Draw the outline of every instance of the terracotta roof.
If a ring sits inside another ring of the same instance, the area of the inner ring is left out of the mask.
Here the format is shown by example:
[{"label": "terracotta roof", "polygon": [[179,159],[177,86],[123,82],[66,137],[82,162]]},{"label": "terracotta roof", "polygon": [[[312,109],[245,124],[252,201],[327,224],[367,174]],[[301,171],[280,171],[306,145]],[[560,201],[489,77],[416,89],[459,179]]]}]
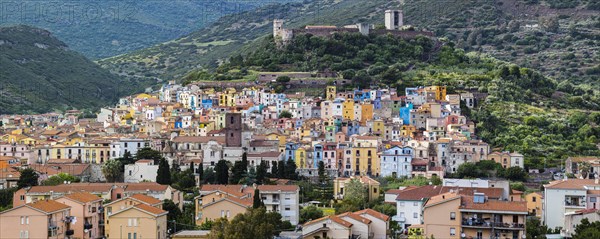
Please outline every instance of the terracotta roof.
[{"label": "terracotta roof", "polygon": [[48,214],[54,212],[63,210],[71,208],[70,207],[70,206],[57,202],[53,200],[42,200],[35,202],[27,204],[26,205],[26,206]]},{"label": "terracotta roof", "polygon": [[116,184],[118,185],[125,186],[124,192],[130,192],[151,191],[164,191],[170,186],[168,185],[162,185],[155,182],[143,182],[141,183],[132,183]]},{"label": "terracotta roof", "polygon": [[63,184],[55,186],[34,186],[30,188],[27,192],[28,193],[38,194],[43,193],[48,193],[52,191],[56,193],[79,192],[85,191],[86,192],[109,192],[112,188],[113,184],[107,183],[72,183],[70,184]]},{"label": "terracotta roof", "polygon": [[139,201],[140,201],[149,205],[154,205],[162,203],[163,202],[153,197],[142,194],[135,194],[129,197]]},{"label": "terracotta roof", "polygon": [[599,210],[595,209],[596,208],[588,208],[590,209],[585,209],[576,211],[573,213],[578,214],[586,214],[593,213]]},{"label": "terracotta roof", "polygon": [[457,193],[453,192],[448,192],[446,193],[440,194],[432,197],[428,200],[425,206],[425,207],[432,206],[441,202],[458,199],[460,199],[460,197]]},{"label": "terracotta roof", "polygon": [[351,212],[347,212],[342,214],[337,215],[337,217],[339,217],[343,219],[343,217],[348,217],[360,222],[364,223],[365,224],[370,224],[371,222],[371,220],[363,217],[359,215],[355,214]]},{"label": "terracotta roof", "polygon": [[172,140],[172,142],[183,143],[206,143],[210,141],[216,141],[219,143],[225,143],[225,137],[223,136],[202,137],[189,136],[178,136]]},{"label": "terracotta roof", "polygon": [[278,157],[283,153],[276,151],[268,151],[270,152],[254,153],[248,153],[247,156],[250,157]]},{"label": "terracotta roof", "polygon": [[305,223],[304,226],[310,225],[324,220],[328,219],[341,225],[348,228],[352,226],[352,223],[349,222],[339,218],[337,216],[333,216],[329,215],[331,216],[326,216],[321,218],[310,221]]},{"label": "terracotta roof", "polygon": [[384,221],[387,221],[391,218],[385,214],[378,212],[372,209],[365,209],[360,211],[354,212],[354,214],[361,215],[367,214],[376,218],[380,219]]},{"label": "terracotta roof", "polygon": [[299,190],[299,186],[295,185],[258,185],[257,188],[261,191],[292,191],[294,192]]},{"label": "terracotta roof", "polygon": [[134,207],[142,210],[155,215],[155,216],[159,216],[163,214],[167,214],[168,212],[156,207],[151,206],[144,204],[136,204],[138,205],[134,205]]},{"label": "terracotta roof", "polygon": [[417,187],[407,187],[406,189],[402,190],[398,193],[396,200],[402,200],[413,201],[422,200],[426,198],[430,198],[436,195],[440,194],[443,187],[442,186],[432,185],[425,185],[427,186]]},{"label": "terracotta roof", "polygon": [[254,191],[252,187],[242,187],[242,185],[203,185],[200,190],[202,192],[222,191],[223,192],[237,197],[241,197],[250,193],[253,194]]},{"label": "terracotta roof", "polygon": [[600,186],[600,185],[595,184],[595,180],[593,179],[568,179],[566,180],[561,180],[553,181],[548,184],[544,185],[545,188],[554,189],[574,189],[585,190],[584,186],[591,185],[595,185]]},{"label": "terracotta roof", "polygon": [[462,200],[461,204],[460,209],[470,210],[487,211],[503,211],[517,213],[522,213],[526,214],[528,213],[526,201],[507,201],[487,200],[483,203],[473,203],[473,196],[461,196],[461,200]]},{"label": "terracotta roof", "polygon": [[102,198],[87,192],[75,192],[77,193],[68,194],[63,197],[65,197],[73,200],[78,202],[85,203],[96,201],[100,201],[103,199]]}]

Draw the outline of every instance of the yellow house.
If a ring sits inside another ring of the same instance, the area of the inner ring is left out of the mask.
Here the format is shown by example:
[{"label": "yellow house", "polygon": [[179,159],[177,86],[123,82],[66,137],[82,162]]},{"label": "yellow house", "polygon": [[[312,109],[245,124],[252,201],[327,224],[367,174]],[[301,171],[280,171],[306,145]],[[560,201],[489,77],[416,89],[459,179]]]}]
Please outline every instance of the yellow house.
[{"label": "yellow house", "polygon": [[372,125],[373,130],[371,130],[375,133],[379,133],[383,136],[385,132],[385,123],[382,119],[378,119],[373,121],[373,127]]},{"label": "yellow house", "polygon": [[29,137],[25,137],[27,138],[21,138],[23,139],[19,140],[19,144],[32,145],[36,145],[37,141],[36,139]]},{"label": "yellow house", "polygon": [[413,125],[402,125],[400,129],[400,135],[403,137],[412,137],[414,133],[415,131],[416,133],[416,127]]},{"label": "yellow house", "polygon": [[361,125],[365,125],[367,121],[369,121],[373,119],[373,104],[362,104],[361,107],[361,114],[360,123]]},{"label": "yellow house", "polygon": [[285,145],[287,141],[287,135],[282,134],[274,132],[274,133],[267,134],[266,137],[267,140],[278,140],[279,142],[279,146],[282,147],[282,145],[285,149]]},{"label": "yellow house", "polygon": [[541,218],[541,217],[543,210],[543,200],[544,196],[539,192],[533,192],[526,195],[525,196],[525,200],[527,203],[527,209],[530,215],[533,215],[539,218]]},{"label": "yellow house", "polygon": [[352,99],[346,99],[342,104],[342,116],[344,119],[353,120],[354,116],[354,100]]},{"label": "yellow house", "polygon": [[[373,146],[362,146],[360,147],[352,147],[352,159],[351,164],[353,172],[358,172],[359,175],[367,175],[378,176],[380,172],[380,164],[379,157],[377,154],[377,148]],[[358,162],[358,168],[356,168],[356,162]]]},{"label": "yellow house", "polygon": [[309,164],[307,161],[307,156],[306,151],[303,147],[299,147],[295,152],[295,156],[296,164],[297,168],[307,168],[308,163]]},{"label": "yellow house", "polygon": [[161,209],[144,204],[137,204],[111,214],[111,215],[106,218],[105,229],[105,236],[109,239],[116,239],[129,238],[133,239],[142,238],[146,238],[167,239],[167,216],[168,212]]},{"label": "yellow house", "polygon": [[235,97],[237,94],[235,89],[233,88],[228,88],[226,89],[220,93],[219,98],[219,106],[235,106]]},{"label": "yellow house", "polygon": [[331,101],[333,101],[336,97],[337,92],[336,91],[336,86],[327,86],[326,91],[326,100]]},{"label": "yellow house", "polygon": [[435,99],[438,100],[445,100],[446,98],[446,87],[444,86],[428,86],[430,87],[426,87],[425,90],[427,92],[433,92],[435,95]]},{"label": "yellow house", "polygon": [[333,183],[334,189],[334,197],[337,199],[343,199],[345,195],[346,191],[345,189],[348,184],[352,180],[357,180],[367,189],[368,193],[368,200],[370,201],[375,200],[379,198],[381,193],[380,190],[380,183],[377,181],[367,176],[351,176],[353,177],[345,178],[341,177],[334,179]]}]

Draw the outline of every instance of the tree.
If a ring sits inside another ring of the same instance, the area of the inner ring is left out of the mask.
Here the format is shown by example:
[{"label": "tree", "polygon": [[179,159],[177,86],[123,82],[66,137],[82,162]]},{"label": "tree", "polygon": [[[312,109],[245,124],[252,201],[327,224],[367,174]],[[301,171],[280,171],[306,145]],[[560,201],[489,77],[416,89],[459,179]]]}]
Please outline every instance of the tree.
[{"label": "tree", "polygon": [[175,225],[171,222],[175,221],[180,218],[182,213],[178,206],[171,200],[167,199],[165,199],[164,201],[163,199],[162,209],[168,212],[167,217],[167,227],[170,231],[174,233],[174,227]]},{"label": "tree", "polygon": [[394,205],[386,203],[379,203],[373,207],[373,210],[380,212],[387,215],[391,217],[396,215],[397,213],[396,207]]},{"label": "tree", "polygon": [[430,182],[434,185],[442,185],[443,182],[441,178],[436,175],[433,175],[430,180]]},{"label": "tree", "polygon": [[546,239],[545,235],[547,231],[547,227],[546,226],[541,224],[540,219],[536,217],[528,217],[526,221],[526,229],[527,227],[526,234],[526,238],[529,239]]},{"label": "tree", "polygon": [[319,161],[318,166],[318,172],[319,182],[321,182],[321,183],[325,181],[327,176],[325,170],[325,166],[323,161]]},{"label": "tree", "polygon": [[204,168],[202,179],[202,183],[217,183],[216,174],[213,167],[209,167],[205,169]]},{"label": "tree", "polygon": [[471,163],[467,162],[462,164],[458,167],[457,172],[458,177],[463,178],[475,178],[480,177],[480,172],[477,166],[473,163]]},{"label": "tree", "polygon": [[588,219],[586,218],[585,218],[581,220],[581,222],[576,226],[575,230],[575,234],[572,239],[581,239],[596,238],[600,238],[600,221],[595,221],[591,224]]},{"label": "tree", "polygon": [[163,158],[164,159],[160,159],[157,173],[156,182],[160,184],[166,185],[170,185],[172,183],[171,176],[171,172],[170,167],[167,161]]},{"label": "tree", "polygon": [[267,166],[265,161],[261,161],[261,162],[257,168],[256,173],[256,180],[258,184],[263,184],[266,176],[267,174]]},{"label": "tree", "polygon": [[190,167],[189,169],[192,175],[194,175],[196,173],[194,165],[194,164],[193,160],[191,163],[190,161]]},{"label": "tree", "polygon": [[278,177],[279,174],[278,169],[278,163],[274,162],[272,165],[271,170],[271,177]]},{"label": "tree", "polygon": [[247,170],[249,165],[248,162],[247,157],[247,153],[245,152],[243,152],[241,160],[242,164],[243,165],[245,170]]},{"label": "tree", "polygon": [[27,187],[36,186],[38,185],[38,180],[39,176],[38,176],[37,172],[30,168],[26,168],[21,171],[21,175],[17,183],[18,188],[23,188]]},{"label": "tree", "polygon": [[198,174],[199,181],[200,181],[201,183],[204,178],[204,172],[203,165],[201,162],[196,170],[196,171]]},{"label": "tree", "polygon": [[260,207],[264,207],[264,204],[261,199],[260,195],[260,191],[257,187],[254,191],[253,200],[253,208],[255,208],[255,209]]},{"label": "tree", "polygon": [[[125,151],[127,152],[124,152],[123,157],[117,158],[116,160],[120,162],[122,166],[135,163],[136,159],[133,157],[129,151]],[[123,172],[124,168],[121,168],[121,172]]]},{"label": "tree", "polygon": [[579,170],[582,178],[587,179],[591,170],[591,164],[588,162],[583,162],[579,163]]},{"label": "tree", "polygon": [[227,165],[227,161],[223,160],[219,160],[219,161],[215,167],[216,180],[217,184],[228,184],[229,178],[229,166]]},{"label": "tree", "polygon": [[230,180],[232,184],[238,184],[247,173],[243,162],[241,161],[236,161],[231,171],[232,171],[232,174]]},{"label": "tree", "polygon": [[346,185],[345,189],[346,191],[344,195],[343,201],[348,204],[359,208],[363,208],[365,205],[367,201],[368,197],[368,193],[367,189],[358,179],[354,178],[353,177]]},{"label": "tree", "polygon": [[287,178],[286,175],[286,171],[285,162],[283,160],[279,160],[281,161],[278,161],[278,178],[284,179],[282,178]]},{"label": "tree", "polygon": [[160,160],[164,158],[160,152],[152,149],[148,147],[144,147],[144,148],[138,150],[138,151],[135,156],[136,160],[145,159],[151,159],[155,161],[155,163],[159,162]]},{"label": "tree", "polygon": [[281,83],[287,83],[291,81],[291,78],[289,76],[285,76],[286,75],[282,76],[278,76],[276,79],[276,82]]},{"label": "tree", "polygon": [[265,207],[261,207],[254,209],[250,209],[245,213],[236,215],[230,222],[225,218],[216,220],[209,235],[209,238],[220,239],[263,239],[272,238],[278,234],[282,229],[287,229],[285,224],[281,220],[281,215],[276,212],[267,212]]},{"label": "tree", "polygon": [[297,167],[294,161],[292,160],[288,160],[286,161],[285,170],[285,175],[287,179],[296,180],[298,179],[298,175],[296,171]]},{"label": "tree", "polygon": [[54,186],[62,184],[65,182],[78,182],[81,180],[80,179],[76,177],[66,173],[61,173],[52,176],[42,182],[42,185],[47,186]]},{"label": "tree", "polygon": [[284,110],[279,114],[279,118],[291,118],[293,117],[292,113],[291,113],[288,111]]},{"label": "tree", "polygon": [[507,168],[505,172],[504,173],[505,178],[506,178],[513,181],[525,181],[527,178],[527,173],[521,168],[517,166],[512,166],[514,167]]},{"label": "tree", "polygon": [[300,210],[300,223],[302,223],[316,219],[323,217],[323,211],[315,206],[314,205],[310,205],[306,207],[305,207]]},{"label": "tree", "polygon": [[115,182],[121,178],[122,174],[122,170],[123,166],[122,166],[121,162],[115,159],[109,159],[103,164],[101,169],[104,176],[108,182]]}]

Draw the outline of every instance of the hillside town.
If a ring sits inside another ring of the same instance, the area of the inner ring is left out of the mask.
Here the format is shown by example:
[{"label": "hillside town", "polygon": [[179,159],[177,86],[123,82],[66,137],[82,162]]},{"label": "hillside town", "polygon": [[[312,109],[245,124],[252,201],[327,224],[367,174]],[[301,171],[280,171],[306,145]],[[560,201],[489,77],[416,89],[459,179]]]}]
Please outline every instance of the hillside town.
[{"label": "hillside town", "polygon": [[[222,218],[232,218],[252,207],[256,193],[268,211],[276,212],[296,228],[282,233],[282,238],[388,238],[399,233],[407,236],[432,235],[439,238],[523,238],[527,216],[538,217],[549,226],[563,228],[562,233],[568,235],[582,218],[596,215],[595,191],[600,185],[596,179],[562,179],[543,186],[546,190],[527,194],[511,188],[506,179],[462,179],[445,177],[456,174],[462,164],[491,161],[505,168],[524,167],[523,155],[516,152],[494,151],[475,134],[475,123],[460,113],[476,104],[483,96],[467,92],[450,94],[443,85],[408,88],[400,93],[393,89],[364,89],[342,90],[335,86],[326,86],[321,97],[311,97],[301,93],[275,93],[267,88],[201,88],[193,83],[185,86],[171,82],[155,92],[139,94],[123,98],[113,107],[102,109],[95,119],[80,118],[77,111],[36,115],[2,115],[2,144],[0,148],[0,189],[17,187],[23,168],[33,169],[41,186],[22,187],[13,194],[12,208],[0,213],[2,238],[123,238],[159,238],[176,237],[178,233],[168,230],[167,212],[162,208],[163,200],[170,200],[181,209],[186,203],[194,206],[193,221],[197,226]],[[186,199],[183,191],[156,182],[160,166],[155,160],[141,158],[122,166],[122,178],[108,180],[102,167],[111,160],[138,155],[140,151],[155,151],[172,167],[183,171],[193,168],[195,197]],[[365,188],[367,201],[377,201],[394,206],[396,210],[392,216],[369,208],[325,216],[301,223],[300,213],[302,208],[313,204],[325,207],[337,200],[343,200],[353,180]],[[213,170],[222,162],[235,166],[243,157],[247,162],[247,169],[256,172],[263,166],[273,183],[260,185],[235,182],[220,184],[203,183],[200,171]],[[301,188],[293,182],[298,179],[313,182],[323,181],[323,173],[332,183],[333,197],[323,203],[302,201]],[[408,186],[382,191],[380,178],[438,178],[442,183],[422,186]],[[54,186],[42,186],[41,182],[66,173],[80,182],[62,182]],[[291,163],[297,178],[281,179],[275,171],[280,164],[287,168]],[[596,166],[598,158],[574,158],[568,169],[577,174],[577,163],[590,161]],[[30,224],[48,226],[48,231],[35,230]],[[183,231],[201,238],[206,234]]]},{"label": "hillside town", "polygon": [[[545,225],[544,233],[559,238],[572,238],[579,224],[600,221],[597,201],[600,196],[600,157],[565,157],[565,168],[556,170],[543,180],[526,180],[543,174],[539,169],[526,168],[524,154],[493,147],[480,136],[470,111],[486,99],[487,94],[477,91],[456,91],[444,85],[427,85],[403,88],[383,87],[357,88],[333,72],[259,72],[255,82],[166,82],[159,89],[120,98],[116,105],[101,108],[93,118],[78,110],[55,113],[24,115],[0,115],[0,238],[106,238],[110,239],[167,238],[243,238],[244,230],[276,231],[277,236],[268,238],[312,239],[463,238],[530,238],[528,231]],[[409,38],[421,33],[402,31],[402,11],[386,11],[385,30],[376,30],[365,24],[335,28],[328,26],[307,26],[303,29],[283,29],[283,20],[274,20],[274,37],[286,45],[297,34],[311,33],[328,35],[333,31],[385,34]],[[318,88],[318,93],[292,90],[301,87]],[[536,221],[537,225],[529,229],[530,221]],[[278,91],[274,86],[290,90]]]}]

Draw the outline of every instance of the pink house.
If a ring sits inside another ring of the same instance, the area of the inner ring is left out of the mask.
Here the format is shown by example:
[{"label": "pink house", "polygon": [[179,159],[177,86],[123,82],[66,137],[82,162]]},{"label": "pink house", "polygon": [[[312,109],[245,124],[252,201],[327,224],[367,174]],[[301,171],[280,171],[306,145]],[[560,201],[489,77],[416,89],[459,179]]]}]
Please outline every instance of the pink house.
[{"label": "pink house", "polygon": [[18,206],[0,213],[0,238],[33,238],[37,239],[46,238],[64,238],[72,236],[74,232],[70,227],[72,223],[72,219],[70,216],[70,206],[51,200],[43,200]]},{"label": "pink house", "polygon": [[55,200],[56,201],[62,203],[71,207],[71,215],[76,219],[76,223],[72,224],[70,228],[74,230],[74,237],[83,239],[88,238],[96,238],[104,236],[99,227],[104,224],[101,220],[103,219],[102,208],[102,198],[86,192],[78,192],[76,193],[69,194]]}]

